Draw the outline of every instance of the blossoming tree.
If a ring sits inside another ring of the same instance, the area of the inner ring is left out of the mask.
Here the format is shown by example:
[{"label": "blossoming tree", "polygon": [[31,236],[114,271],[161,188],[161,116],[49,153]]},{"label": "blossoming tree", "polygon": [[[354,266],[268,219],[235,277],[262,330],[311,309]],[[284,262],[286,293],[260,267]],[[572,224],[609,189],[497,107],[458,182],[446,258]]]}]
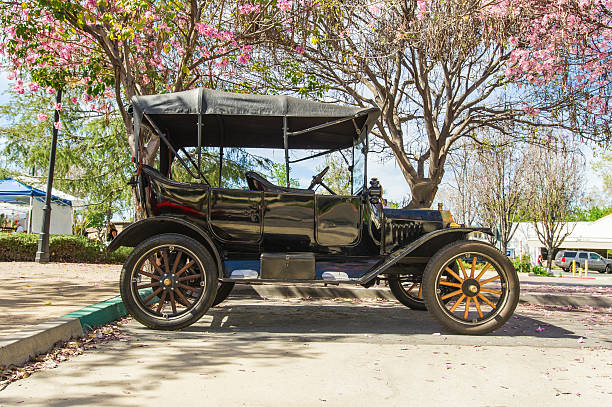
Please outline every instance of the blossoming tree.
[{"label": "blossoming tree", "polygon": [[610,138],[609,120],[612,107],[610,99],[612,95],[612,15],[612,0],[502,0],[489,3],[484,12],[493,17],[512,20],[513,23],[505,33],[509,36],[508,41],[514,47],[505,73],[507,77],[524,85],[540,88],[544,97],[570,98],[573,102],[573,120],[577,122],[577,127],[592,132],[586,136],[601,141]]},{"label": "blossoming tree", "polygon": [[[374,132],[391,152],[411,189],[411,207],[430,207],[444,175],[445,163],[457,140],[466,137],[478,140],[485,130],[490,129],[515,137],[535,137],[542,128],[558,128],[574,131],[580,129],[569,113],[575,100],[569,97],[546,97],[554,91],[555,82],[550,80],[543,86],[525,86],[521,79],[530,75],[522,61],[522,41],[516,41],[517,35],[528,36],[531,26],[512,10],[511,1],[362,0],[344,1],[292,1],[281,11],[290,16],[289,23],[273,37],[268,37],[268,49],[277,69],[267,79],[288,89],[323,98],[363,106],[378,106],[383,112]],[[530,0],[521,0],[527,8]]]},{"label": "blossoming tree", "polygon": [[[245,16],[259,12],[259,6],[213,1],[101,0],[45,0],[28,2],[0,1],[0,17],[3,30],[0,36],[0,48],[6,68],[10,69],[9,78],[16,81],[13,90],[18,93],[31,92],[46,92],[51,95],[61,86],[81,89],[82,98],[73,97],[69,103],[80,104],[82,109],[100,112],[117,107],[124,122],[133,155],[134,144],[131,118],[127,108],[132,96],[168,91],[179,91],[197,86],[220,87],[234,87],[238,82],[239,68],[250,61],[255,38],[270,28],[262,18],[256,27]],[[145,163],[151,163],[160,140],[153,136],[144,148]],[[42,112],[37,116],[41,120],[47,120],[46,114]]]}]

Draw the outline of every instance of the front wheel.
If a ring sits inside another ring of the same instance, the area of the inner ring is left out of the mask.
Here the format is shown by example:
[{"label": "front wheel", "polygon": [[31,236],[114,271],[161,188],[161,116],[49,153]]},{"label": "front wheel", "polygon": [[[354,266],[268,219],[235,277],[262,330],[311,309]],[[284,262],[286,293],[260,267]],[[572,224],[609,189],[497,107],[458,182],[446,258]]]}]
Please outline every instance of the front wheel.
[{"label": "front wheel", "polygon": [[512,263],[499,250],[483,242],[471,241],[458,241],[443,247],[430,259],[424,271],[423,284],[424,301],[427,308],[442,325],[450,330],[460,334],[486,334],[499,328],[511,317],[518,303],[519,297],[519,281]]},{"label": "front wheel", "polygon": [[217,292],[214,300],[212,304],[212,308],[213,307],[219,304],[225,300],[229,295],[233,289],[235,284],[234,282],[219,282]]},{"label": "front wheel", "polygon": [[214,260],[205,248],[192,238],[178,234],[164,234],[147,239],[137,246],[129,255],[122,270],[120,278],[120,289],[123,302],[127,310],[137,321],[150,328],[164,330],[177,330],[195,323],[210,308],[216,295],[218,278]]},{"label": "front wheel", "polygon": [[606,269],[606,273],[611,274],[612,274],[612,267],[611,265],[607,265],[605,271]]}]

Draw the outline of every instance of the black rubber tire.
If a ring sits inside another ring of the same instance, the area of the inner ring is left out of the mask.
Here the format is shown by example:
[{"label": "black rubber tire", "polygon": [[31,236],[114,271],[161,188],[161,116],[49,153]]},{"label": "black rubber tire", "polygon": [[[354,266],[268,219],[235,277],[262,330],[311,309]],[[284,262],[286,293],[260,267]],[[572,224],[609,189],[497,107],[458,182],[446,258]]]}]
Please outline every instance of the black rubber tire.
[{"label": "black rubber tire", "polygon": [[612,267],[611,265],[607,265],[606,268],[606,273],[611,274],[612,274]]},{"label": "black rubber tire", "polygon": [[[189,237],[179,234],[162,234],[148,239],[136,246],[126,260],[120,276],[120,291],[123,302],[128,312],[140,323],[150,328],[160,330],[176,330],[184,328],[198,321],[211,306],[216,295],[218,277],[216,265],[210,253],[197,241]],[[166,319],[149,314],[142,310],[135,299],[135,294],[132,289],[132,276],[137,265],[145,255],[160,246],[177,246],[192,252],[198,264],[204,271],[206,282],[203,293],[194,306],[188,312],[173,318]]]},{"label": "black rubber tire", "polygon": [[229,295],[233,289],[235,284],[234,282],[220,282],[218,286],[217,292],[214,300],[212,304],[212,308],[213,307],[219,304],[225,300]]},{"label": "black rubber tire", "polygon": [[423,299],[419,299],[407,293],[402,284],[400,278],[390,278],[388,281],[389,287],[394,296],[399,302],[408,307],[415,310],[427,310],[426,306]]},{"label": "black rubber tire", "polygon": [[[428,310],[437,321],[446,328],[458,334],[481,335],[494,331],[504,325],[513,314],[519,300],[520,288],[518,277],[516,271],[508,258],[496,248],[483,242],[475,241],[457,241],[443,247],[429,261],[425,269],[423,279],[423,297]],[[496,313],[481,322],[473,323],[459,320],[451,317],[444,306],[440,301],[436,292],[437,282],[441,273],[444,271],[443,267],[453,258],[465,253],[474,253],[481,254],[492,260],[498,271],[506,281],[506,294]]]}]

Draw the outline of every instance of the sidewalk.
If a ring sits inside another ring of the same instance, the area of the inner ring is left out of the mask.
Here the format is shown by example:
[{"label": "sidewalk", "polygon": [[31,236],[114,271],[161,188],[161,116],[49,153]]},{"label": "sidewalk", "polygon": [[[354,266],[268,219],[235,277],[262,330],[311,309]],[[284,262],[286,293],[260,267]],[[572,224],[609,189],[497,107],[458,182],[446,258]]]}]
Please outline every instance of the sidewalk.
[{"label": "sidewalk", "polygon": [[62,263],[39,264],[31,262],[0,262],[0,308],[3,314],[0,320],[0,339],[15,333],[27,327],[45,322],[59,317],[92,304],[106,300],[119,294],[118,284],[121,265],[74,264]]}]

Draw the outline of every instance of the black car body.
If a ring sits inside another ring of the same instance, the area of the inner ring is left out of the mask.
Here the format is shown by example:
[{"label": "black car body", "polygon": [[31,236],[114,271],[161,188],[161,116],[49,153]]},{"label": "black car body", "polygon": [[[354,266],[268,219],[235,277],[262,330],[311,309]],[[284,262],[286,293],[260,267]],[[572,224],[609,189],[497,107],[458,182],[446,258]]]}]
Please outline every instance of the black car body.
[{"label": "black car body", "polygon": [[[436,253],[454,242],[467,240],[471,232],[487,230],[457,225],[448,211],[424,209],[390,209],[383,206],[381,187],[376,179],[367,180],[368,135],[379,114],[378,109],[365,109],[314,102],[283,96],[267,96],[236,94],[200,89],[177,93],[133,98],[134,131],[138,141],[145,127],[161,138],[159,165],[157,169],[142,163],[142,157],[135,157],[137,171],[133,181],[145,218],[125,229],[108,248],[113,250],[120,246],[138,246],[154,235],[181,235],[194,240],[211,255],[220,287],[236,283],[345,283],[369,286],[380,278],[421,284],[425,268]],[[204,147],[219,147],[219,175],[223,164],[223,149],[231,147],[252,148],[281,148],[285,150],[286,179],[290,180],[290,150],[317,151],[312,157],[340,150],[350,170],[352,195],[319,194],[312,190],[317,183],[329,190],[323,181],[326,169],[314,178],[310,189],[297,189],[273,184],[255,172],[245,174],[249,190],[213,187],[201,171],[200,151]],[[162,285],[151,301],[157,301],[160,295],[179,283],[171,272],[169,254],[155,254],[151,271],[169,278],[168,288],[153,278],[148,286]],[[198,182],[180,182],[170,179],[170,168],[180,163]],[[496,260],[499,268],[504,268],[503,260]],[[451,268],[459,271],[457,260]],[[174,269],[181,267],[177,258]],[[139,290],[131,289],[133,298]],[[466,251],[463,258],[474,251]]]}]

